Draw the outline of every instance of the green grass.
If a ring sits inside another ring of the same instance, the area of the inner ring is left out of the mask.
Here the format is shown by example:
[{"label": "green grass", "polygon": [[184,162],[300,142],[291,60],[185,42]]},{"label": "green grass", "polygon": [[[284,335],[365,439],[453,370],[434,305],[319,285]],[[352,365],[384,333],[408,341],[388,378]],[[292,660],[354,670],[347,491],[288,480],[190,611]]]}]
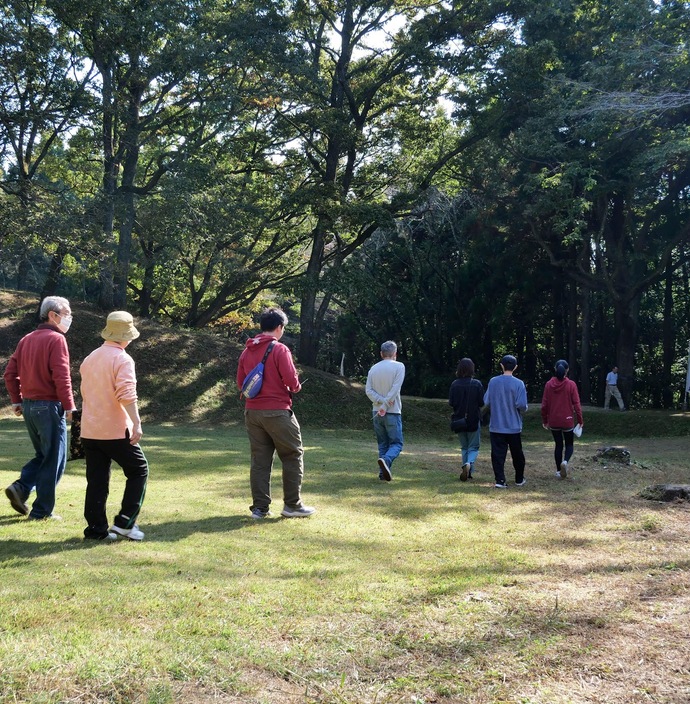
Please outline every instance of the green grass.
[{"label": "green grass", "polygon": [[[688,513],[681,507],[662,507],[635,499],[636,491],[654,480],[690,481],[684,450],[671,439],[665,462],[635,448],[634,456],[645,464],[607,470],[587,461],[598,444],[578,443],[578,473],[573,481],[557,482],[552,475],[550,444],[526,436],[529,486],[498,493],[491,489],[487,438],[481,451],[477,481],[458,483],[458,453],[453,436],[411,433],[390,484],[378,481],[372,432],[304,428],[306,452],[305,500],[319,509],[310,519],[280,519],[280,475],[274,481],[275,517],[258,523],[248,518],[248,443],[241,427],[211,428],[148,425],[142,445],[152,468],[141,524],[147,538],[141,543],[94,544],[81,541],[84,476],[83,461],[71,462],[57,492],[62,522],[26,522],[6,505],[0,516],[0,702],[248,702],[252,703],[317,702],[386,704],[396,702],[604,702],[602,690],[582,691],[595,666],[608,669],[606,702],[637,702],[636,678],[618,674],[622,638],[636,640],[644,610],[662,602],[640,602],[641,585],[668,600],[667,607],[688,615]],[[9,484],[30,449],[21,421],[0,420],[0,483]],[[652,664],[675,691],[687,694],[687,650],[678,618],[679,636],[664,647],[664,660]],[[110,516],[121,495],[123,480],[116,467],[111,488]],[[665,634],[673,636],[674,619],[663,624]],[[686,701],[666,698],[657,689],[657,702]],[[641,650],[654,641],[647,636],[637,644]]]}]

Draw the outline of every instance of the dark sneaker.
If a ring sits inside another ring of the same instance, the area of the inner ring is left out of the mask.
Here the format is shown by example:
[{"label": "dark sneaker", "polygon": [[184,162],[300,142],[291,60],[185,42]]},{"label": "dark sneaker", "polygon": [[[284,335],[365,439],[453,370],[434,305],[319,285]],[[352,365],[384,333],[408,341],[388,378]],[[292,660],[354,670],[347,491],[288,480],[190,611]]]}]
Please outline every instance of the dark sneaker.
[{"label": "dark sneaker", "polygon": [[15,482],[6,488],[5,493],[10,502],[11,505],[14,510],[23,515],[29,515],[29,508],[26,503],[26,499],[21,492]]},{"label": "dark sneaker", "polygon": [[504,489],[508,489],[507,484],[504,480],[504,482],[496,482],[494,486],[495,488]]},{"label": "dark sneaker", "polygon": [[263,510],[258,508],[254,508],[251,512],[251,518],[258,520],[264,519],[272,515],[269,510]]},{"label": "dark sneaker", "polygon": [[291,508],[285,505],[280,514],[284,517],[306,517],[311,515],[317,512],[315,508],[303,505],[297,508]]},{"label": "dark sneaker", "polygon": [[62,516],[52,513],[50,515],[37,517],[32,515],[28,515],[27,520],[32,521],[46,521],[51,520],[58,521],[62,521]]},{"label": "dark sneaker", "polygon": [[106,542],[113,542],[117,540],[117,534],[113,532],[109,531],[107,534],[98,536],[94,535],[85,535],[84,538],[85,541],[92,540]]},{"label": "dark sneaker", "polygon": [[467,480],[470,475],[470,470],[471,468],[469,463],[464,463],[462,467],[460,475],[460,481],[467,481]]},{"label": "dark sneaker", "polygon": [[380,471],[379,475],[383,480],[388,481],[392,481],[392,474],[390,468],[384,458],[378,458],[378,464]]}]

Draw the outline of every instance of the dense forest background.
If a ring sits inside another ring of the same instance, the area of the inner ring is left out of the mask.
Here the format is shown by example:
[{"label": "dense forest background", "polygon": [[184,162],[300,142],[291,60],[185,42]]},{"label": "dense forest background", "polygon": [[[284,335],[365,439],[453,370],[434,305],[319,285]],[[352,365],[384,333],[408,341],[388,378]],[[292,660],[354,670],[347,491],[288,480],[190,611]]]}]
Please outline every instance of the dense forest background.
[{"label": "dense forest background", "polygon": [[671,407],[684,401],[690,320],[690,2],[663,0],[425,1],[271,0],[16,0],[2,3],[0,40],[0,286],[46,295],[55,293],[192,328],[210,327],[239,340],[264,304],[281,304],[292,318],[299,362],[356,378],[366,373],[384,339],[395,339],[407,368],[406,393],[444,396],[459,357],[470,356],[486,382],[503,352],[515,353],[532,398],[538,398],[555,359],[567,358],[584,401],[602,402],[605,373],[617,362],[624,398],[634,406]]}]

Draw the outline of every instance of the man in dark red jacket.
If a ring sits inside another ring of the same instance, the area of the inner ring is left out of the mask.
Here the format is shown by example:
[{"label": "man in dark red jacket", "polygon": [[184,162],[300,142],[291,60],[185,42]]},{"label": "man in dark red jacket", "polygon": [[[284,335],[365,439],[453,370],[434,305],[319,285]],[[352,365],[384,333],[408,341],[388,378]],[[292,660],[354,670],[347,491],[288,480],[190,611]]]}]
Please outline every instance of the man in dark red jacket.
[{"label": "man in dark red jacket", "polygon": [[247,340],[246,346],[239,359],[236,381],[240,390],[246,377],[262,360],[269,345],[274,343],[266,359],[261,390],[256,397],[245,399],[245,424],[251,447],[250,481],[253,501],[250,507],[252,518],[263,519],[269,515],[271,473],[274,455],[276,451],[282,463],[284,507],[280,514],[285,517],[304,517],[315,513],[315,508],[303,505],[301,498],[301,487],[303,475],[303,447],[300,427],[292,409],[292,394],[301,391],[301,386],[290,350],[279,341],[283,335],[288,319],[284,312],[278,309],[267,309],[260,317],[261,334]]},{"label": "man in dark red jacket", "polygon": [[[21,469],[20,478],[4,490],[13,508],[30,519],[60,518],[53,513],[56,487],[65,470],[67,451],[67,421],[71,421],[75,407],[72,390],[69,353],[65,337],[72,321],[71,309],[68,299],[50,295],[41,302],[39,317],[41,322],[36,330],[21,339],[5,370],[4,381],[10,396],[15,415],[23,417],[36,455]],[[36,497],[30,512],[26,501],[35,487]]]}]

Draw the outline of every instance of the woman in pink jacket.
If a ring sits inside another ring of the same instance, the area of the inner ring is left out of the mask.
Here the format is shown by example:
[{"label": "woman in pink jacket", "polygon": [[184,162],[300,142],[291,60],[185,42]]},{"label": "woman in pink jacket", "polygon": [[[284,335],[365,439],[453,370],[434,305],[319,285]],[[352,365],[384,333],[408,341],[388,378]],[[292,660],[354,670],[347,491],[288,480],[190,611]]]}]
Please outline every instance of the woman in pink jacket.
[{"label": "woman in pink jacket", "polygon": [[555,443],[554,457],[557,470],[556,474],[563,480],[567,477],[568,463],[573,455],[574,429],[576,423],[583,427],[583,419],[579,395],[576,384],[567,377],[569,366],[565,360],[559,360],[555,366],[555,376],[550,379],[545,386],[541,406],[541,411],[543,427],[552,432]]}]

